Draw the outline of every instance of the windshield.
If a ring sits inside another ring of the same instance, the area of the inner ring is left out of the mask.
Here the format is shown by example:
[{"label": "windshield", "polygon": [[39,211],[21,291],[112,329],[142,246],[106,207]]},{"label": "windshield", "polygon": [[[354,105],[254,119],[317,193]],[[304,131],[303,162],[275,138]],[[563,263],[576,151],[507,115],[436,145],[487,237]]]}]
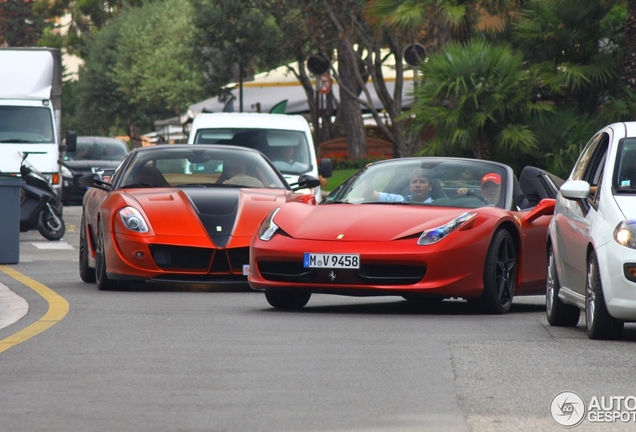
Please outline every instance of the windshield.
[{"label": "windshield", "polygon": [[68,161],[90,160],[111,161],[120,161],[125,157],[128,152],[128,146],[122,141],[117,140],[99,141],[85,141],[78,139],[76,152],[64,152],[62,156],[63,160]]},{"label": "windshield", "polygon": [[225,129],[202,129],[198,131],[194,140],[194,144],[225,144],[236,145],[255,149],[266,155],[281,172],[288,174],[302,174],[310,170],[312,166],[308,150],[308,144],[304,132],[299,131],[233,128]]},{"label": "windshield", "polygon": [[628,192],[636,192],[636,138],[626,138],[622,140],[618,150],[615,165],[613,186],[619,193]]},{"label": "windshield", "polygon": [[363,204],[374,203],[408,205],[441,206],[472,208],[487,206],[504,207],[505,197],[502,191],[506,190],[507,175],[504,167],[483,161],[458,160],[439,158],[403,158],[371,164],[334,190],[323,203],[342,203]]},{"label": "windshield", "polygon": [[146,150],[138,151],[132,158],[125,171],[121,175],[121,187],[241,187],[274,188],[288,189],[288,186],[273,167],[259,153],[246,151],[232,151],[225,149],[196,148],[190,145],[151,147]]},{"label": "windshield", "polygon": [[54,131],[52,120],[52,112],[49,108],[45,107],[7,106],[0,106],[0,143],[55,143]]}]

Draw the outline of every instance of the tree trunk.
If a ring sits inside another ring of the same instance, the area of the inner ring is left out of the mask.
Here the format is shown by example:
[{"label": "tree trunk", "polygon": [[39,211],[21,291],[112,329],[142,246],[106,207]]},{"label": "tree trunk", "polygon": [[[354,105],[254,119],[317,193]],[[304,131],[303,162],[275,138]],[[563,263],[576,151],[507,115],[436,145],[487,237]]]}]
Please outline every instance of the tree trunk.
[{"label": "tree trunk", "polygon": [[[340,127],[347,139],[348,145],[348,152],[349,158],[363,158],[367,156],[367,149],[366,136],[359,103],[357,99],[353,97],[341,88],[340,91],[340,102],[337,114]],[[359,68],[357,58],[350,55],[351,50],[346,48],[346,38],[342,38],[338,45],[338,72],[341,83],[341,87],[346,87],[352,90],[355,94],[359,95],[361,91],[354,74],[354,68]]]},{"label": "tree trunk", "polygon": [[129,134],[131,141],[131,148],[135,148],[142,147],[142,142],[138,127],[134,124],[130,124],[128,130],[129,128]]},{"label": "tree trunk", "polygon": [[476,142],[473,143],[473,156],[477,159],[492,160],[492,154],[490,146],[490,142],[483,132],[479,131]]}]

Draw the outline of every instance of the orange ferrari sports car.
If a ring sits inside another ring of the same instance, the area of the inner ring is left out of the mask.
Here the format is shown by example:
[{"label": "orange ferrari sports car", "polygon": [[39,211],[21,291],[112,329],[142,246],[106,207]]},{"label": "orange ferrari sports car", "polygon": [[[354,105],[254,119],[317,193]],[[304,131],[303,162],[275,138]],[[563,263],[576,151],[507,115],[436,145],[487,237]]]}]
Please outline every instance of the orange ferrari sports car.
[{"label": "orange ferrari sports car", "polygon": [[561,179],[537,168],[526,166],[518,179],[508,165],[488,161],[453,158],[401,158],[372,163],[347,180],[316,206],[288,203],[272,211],[261,225],[251,244],[248,282],[254,290],[263,291],[269,304],[276,308],[299,309],[306,305],[312,293],[320,293],[356,296],[400,296],[408,300],[433,301],[449,298],[463,298],[473,302],[485,313],[508,313],[515,295],[545,294],[546,285],[546,237]]},{"label": "orange ferrari sports car", "polygon": [[96,282],[98,289],[103,290],[125,287],[127,283],[151,280],[206,283],[221,283],[246,282],[250,241],[261,221],[275,208],[292,201],[309,207],[317,201],[312,194],[299,192],[320,185],[319,179],[305,177],[290,186],[267,158],[258,151],[234,146],[208,145],[160,145],[132,150],[109,178],[99,173],[83,177],[81,182],[90,187],[84,197],[80,231],[79,270],[81,279],[86,282]]}]

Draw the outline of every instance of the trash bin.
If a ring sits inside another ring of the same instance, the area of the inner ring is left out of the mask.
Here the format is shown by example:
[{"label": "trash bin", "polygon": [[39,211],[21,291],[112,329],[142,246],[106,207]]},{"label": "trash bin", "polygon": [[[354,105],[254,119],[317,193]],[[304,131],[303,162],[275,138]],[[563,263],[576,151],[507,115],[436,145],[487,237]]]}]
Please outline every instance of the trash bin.
[{"label": "trash bin", "polygon": [[20,192],[25,183],[20,177],[0,174],[0,264],[15,264],[19,262],[20,238]]}]

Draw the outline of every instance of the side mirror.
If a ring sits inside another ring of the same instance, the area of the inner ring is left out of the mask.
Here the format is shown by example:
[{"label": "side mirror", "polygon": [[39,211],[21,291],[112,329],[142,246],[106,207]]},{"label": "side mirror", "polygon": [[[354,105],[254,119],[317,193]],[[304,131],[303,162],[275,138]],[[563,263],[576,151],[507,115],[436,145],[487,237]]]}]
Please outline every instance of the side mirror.
[{"label": "side mirror", "polygon": [[566,198],[572,200],[577,200],[586,199],[590,196],[591,192],[591,187],[589,183],[580,179],[575,181],[570,181],[565,183],[561,186],[560,191],[561,195]]},{"label": "side mirror", "polygon": [[64,146],[60,146],[62,151],[75,152],[77,149],[77,135],[76,131],[69,130],[66,135],[65,142]]},{"label": "side mirror", "polygon": [[540,201],[538,205],[528,212],[523,218],[524,222],[530,223],[542,216],[553,215],[556,203],[556,200],[552,198],[545,198]]},{"label": "side mirror", "polygon": [[89,174],[91,175],[84,176],[79,179],[80,184],[85,186],[92,187],[106,191],[110,191],[112,187],[112,184],[101,179],[101,174]]},{"label": "side mirror", "polygon": [[324,178],[328,178],[332,176],[332,162],[330,158],[323,158],[320,160],[319,171],[319,175],[320,175]]},{"label": "side mirror", "polygon": [[297,191],[303,189],[310,189],[315,187],[319,187],[321,184],[320,180],[313,177],[309,175],[304,174],[299,177],[298,182],[294,183],[290,185],[293,191]]}]

